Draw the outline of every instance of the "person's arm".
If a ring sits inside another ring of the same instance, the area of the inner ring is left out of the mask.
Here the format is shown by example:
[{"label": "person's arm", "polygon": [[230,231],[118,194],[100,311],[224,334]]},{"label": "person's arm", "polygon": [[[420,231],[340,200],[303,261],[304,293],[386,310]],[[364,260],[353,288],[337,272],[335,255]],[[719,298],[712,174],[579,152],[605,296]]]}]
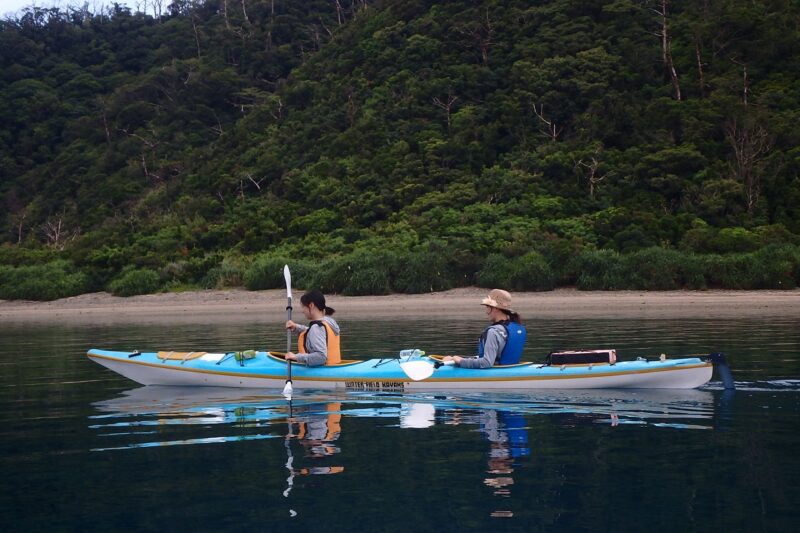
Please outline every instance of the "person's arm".
[{"label": "person's arm", "polygon": [[[287,320],[286,325],[286,329],[292,332],[299,334],[308,329],[308,326],[303,325],[295,323],[291,320]],[[299,361],[295,353],[289,350],[285,355],[287,360],[295,361]]]},{"label": "person's arm", "polygon": [[455,363],[462,368],[474,368],[483,369],[492,367],[505,346],[506,340],[505,328],[500,327],[492,327],[488,330],[484,348],[484,353],[482,357],[477,357],[461,358]]},{"label": "person's arm", "polygon": [[315,327],[308,328],[305,341],[308,353],[295,354],[295,360],[308,366],[317,366],[324,365],[327,361],[327,339],[325,327],[317,323]]},{"label": "person's arm", "polygon": [[299,334],[308,329],[308,326],[302,325],[303,324],[298,324],[290,320],[287,320],[286,324],[286,328],[295,333]]}]

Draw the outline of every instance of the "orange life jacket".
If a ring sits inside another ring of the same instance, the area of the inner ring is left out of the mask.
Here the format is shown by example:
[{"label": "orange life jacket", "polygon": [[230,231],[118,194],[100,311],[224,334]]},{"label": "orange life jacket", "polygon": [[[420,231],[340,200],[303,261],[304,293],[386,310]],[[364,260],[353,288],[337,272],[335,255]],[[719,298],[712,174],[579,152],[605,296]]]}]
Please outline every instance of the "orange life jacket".
[{"label": "orange life jacket", "polygon": [[326,366],[337,364],[341,362],[340,341],[340,337],[325,320],[318,320],[310,323],[308,328],[299,334],[298,339],[298,353],[308,353],[305,343],[306,339],[306,335],[310,328],[315,324],[319,324],[323,326],[326,333],[327,355]]},{"label": "orange life jacket", "polygon": [[[323,438],[319,435],[315,435],[316,439],[322,442],[332,442],[339,439],[341,431],[341,402],[335,402],[333,403],[328,403],[326,407],[328,412],[325,423],[326,432]],[[311,437],[307,433],[308,429],[307,422],[299,422],[297,438],[303,440]]]}]

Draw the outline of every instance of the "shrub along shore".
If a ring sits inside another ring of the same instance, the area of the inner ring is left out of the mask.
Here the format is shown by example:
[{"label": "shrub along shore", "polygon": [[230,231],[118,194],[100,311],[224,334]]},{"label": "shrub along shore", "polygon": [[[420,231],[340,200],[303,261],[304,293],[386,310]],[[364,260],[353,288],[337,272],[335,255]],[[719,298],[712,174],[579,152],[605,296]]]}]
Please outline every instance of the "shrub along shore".
[{"label": "shrub along shore", "polygon": [[283,288],[282,266],[289,263],[296,286],[317,287],[327,294],[355,295],[418,294],[469,286],[506,288],[512,291],[550,291],[557,287],[575,287],[580,290],[773,289],[793,289],[800,286],[800,246],[792,244],[773,244],[748,252],[722,254],[688,252],[656,247],[625,253],[609,250],[558,250],[532,251],[516,256],[491,254],[481,260],[433,242],[408,251],[385,249],[368,250],[362,249],[321,260],[294,259],[288,254],[268,253],[254,256],[230,255],[217,259],[212,266],[195,262],[171,263],[159,269],[128,267],[109,280],[106,272],[87,266],[81,266],[43,251],[20,252],[17,248],[0,248],[0,295],[0,299],[51,300],[102,290],[121,296],[199,289],[243,287],[250,290]]}]

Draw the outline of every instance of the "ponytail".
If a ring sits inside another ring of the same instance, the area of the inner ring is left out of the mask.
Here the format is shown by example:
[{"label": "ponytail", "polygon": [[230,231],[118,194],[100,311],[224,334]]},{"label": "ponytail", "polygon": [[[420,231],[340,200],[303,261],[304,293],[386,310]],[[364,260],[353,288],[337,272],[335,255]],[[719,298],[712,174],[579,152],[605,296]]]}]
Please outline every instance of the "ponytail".
[{"label": "ponytail", "polygon": [[313,289],[303,294],[300,300],[303,305],[307,306],[312,303],[327,316],[333,315],[335,313],[335,309],[326,306],[326,302],[325,297],[319,289]]}]

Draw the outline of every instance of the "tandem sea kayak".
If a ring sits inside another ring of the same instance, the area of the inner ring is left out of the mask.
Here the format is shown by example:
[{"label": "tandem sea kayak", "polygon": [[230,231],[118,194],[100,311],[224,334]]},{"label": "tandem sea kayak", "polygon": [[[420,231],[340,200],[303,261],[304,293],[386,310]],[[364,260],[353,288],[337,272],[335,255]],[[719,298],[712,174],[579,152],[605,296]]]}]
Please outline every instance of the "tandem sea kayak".
[{"label": "tandem sea kayak", "polygon": [[[292,365],[292,383],[294,388],[359,390],[372,391],[505,389],[510,390],[634,388],[643,389],[693,389],[706,384],[711,378],[715,362],[725,365],[723,354],[711,354],[707,356],[649,360],[641,359],[602,364],[550,365],[538,363],[525,363],[481,369],[465,369],[442,364],[433,356],[428,357],[418,350],[403,350],[400,357],[342,361],[336,365],[308,367],[296,363]],[[265,351],[253,351],[218,353],[196,352],[147,352],[92,349],[86,353],[90,359],[123,376],[143,385],[190,386],[210,386],[248,388],[283,388],[287,378],[287,364],[280,353]]]}]

